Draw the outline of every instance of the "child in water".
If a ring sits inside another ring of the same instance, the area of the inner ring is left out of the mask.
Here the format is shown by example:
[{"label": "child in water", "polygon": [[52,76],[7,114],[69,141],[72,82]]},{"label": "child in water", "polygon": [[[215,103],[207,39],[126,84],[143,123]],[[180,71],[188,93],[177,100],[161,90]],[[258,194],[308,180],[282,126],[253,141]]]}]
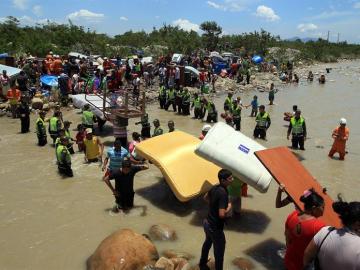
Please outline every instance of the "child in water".
[{"label": "child in water", "polygon": [[76,143],[78,146],[78,148],[79,152],[83,152],[84,150],[84,139],[86,135],[85,129],[83,125],[81,124],[80,123],[77,127],[78,133],[76,135]]}]

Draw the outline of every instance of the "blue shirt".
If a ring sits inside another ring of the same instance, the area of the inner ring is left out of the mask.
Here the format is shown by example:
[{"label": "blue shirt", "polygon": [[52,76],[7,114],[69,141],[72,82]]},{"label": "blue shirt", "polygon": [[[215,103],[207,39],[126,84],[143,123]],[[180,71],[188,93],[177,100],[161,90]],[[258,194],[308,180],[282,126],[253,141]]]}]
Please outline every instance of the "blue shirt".
[{"label": "blue shirt", "polygon": [[255,100],[252,100],[251,104],[253,109],[257,109],[258,107],[258,101],[254,99]]},{"label": "blue shirt", "polygon": [[115,149],[116,148],[112,147],[108,149],[107,154],[107,159],[108,157],[110,161],[109,166],[110,171],[115,171],[121,168],[123,159],[126,157],[130,157],[130,155],[128,151],[125,148],[121,147],[120,151],[115,151]]}]

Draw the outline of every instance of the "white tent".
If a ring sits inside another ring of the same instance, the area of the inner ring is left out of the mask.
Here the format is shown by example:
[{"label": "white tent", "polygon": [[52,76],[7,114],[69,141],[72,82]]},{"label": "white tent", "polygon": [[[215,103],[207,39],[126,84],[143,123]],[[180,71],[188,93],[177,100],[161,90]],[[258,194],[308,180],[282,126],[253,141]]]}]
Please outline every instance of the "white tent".
[{"label": "white tent", "polygon": [[86,58],[87,60],[88,56],[77,52],[71,52],[67,55],[69,56],[72,57],[81,58],[79,59]]}]

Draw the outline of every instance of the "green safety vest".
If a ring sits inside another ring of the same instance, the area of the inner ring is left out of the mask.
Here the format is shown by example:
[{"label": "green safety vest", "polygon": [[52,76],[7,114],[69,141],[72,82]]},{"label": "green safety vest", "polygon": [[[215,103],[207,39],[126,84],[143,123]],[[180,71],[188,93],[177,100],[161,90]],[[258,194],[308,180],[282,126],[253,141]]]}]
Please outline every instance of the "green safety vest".
[{"label": "green safety vest", "polygon": [[58,123],[59,119],[58,118],[54,116],[55,117],[51,117],[50,120],[49,128],[50,132],[56,132],[54,133],[58,132]]},{"label": "green safety vest", "polygon": [[193,103],[194,107],[198,109],[201,108],[201,101],[200,97],[198,97],[194,99]]},{"label": "green safety vest", "polygon": [[82,123],[85,125],[91,125],[89,126],[93,125],[94,121],[93,122],[94,114],[90,111],[84,111],[82,117]]},{"label": "green safety vest", "polygon": [[241,117],[241,113],[242,109],[241,106],[237,105],[232,105],[232,113],[234,118],[239,118]]},{"label": "green safety vest", "polygon": [[36,132],[38,136],[46,136],[46,133],[45,124],[44,120],[39,117],[36,122]]},{"label": "green safety vest", "polygon": [[136,72],[140,72],[141,70],[141,68],[140,64],[136,64],[138,65],[135,65],[135,70]]},{"label": "green safety vest", "polygon": [[227,97],[225,100],[224,104],[229,106],[229,110],[230,108],[231,110],[232,102],[231,98]]},{"label": "green safety vest", "polygon": [[60,144],[56,149],[56,154],[57,160],[60,165],[63,164],[71,165],[71,156],[66,146]]},{"label": "green safety vest", "polygon": [[266,128],[267,119],[269,115],[266,111],[261,117],[260,113],[257,114],[256,118],[257,126],[261,128]]},{"label": "green safety vest", "polygon": [[293,116],[290,120],[290,122],[292,126],[292,134],[296,135],[303,134],[304,130],[303,129],[303,125],[305,121],[303,117],[301,117],[298,119],[297,119],[294,117]]},{"label": "green safety vest", "polygon": [[173,90],[168,90],[167,93],[168,100],[174,100],[175,96],[175,91]]},{"label": "green safety vest", "polygon": [[214,110],[212,104],[213,106],[213,102],[208,102],[207,106],[206,107],[207,111],[208,109],[208,114],[210,114],[214,113]]},{"label": "green safety vest", "polygon": [[190,93],[184,93],[182,97],[182,103],[185,104],[190,104],[190,100],[191,96]]},{"label": "green safety vest", "polygon": [[166,91],[164,86],[161,86],[159,90],[159,97],[162,98],[166,98]]},{"label": "green safety vest", "polygon": [[65,137],[69,138],[70,140],[71,136],[70,131],[69,130],[65,130]]},{"label": "green safety vest", "polygon": [[158,127],[154,129],[153,137],[160,135],[164,134],[163,133],[163,129],[160,127]]}]

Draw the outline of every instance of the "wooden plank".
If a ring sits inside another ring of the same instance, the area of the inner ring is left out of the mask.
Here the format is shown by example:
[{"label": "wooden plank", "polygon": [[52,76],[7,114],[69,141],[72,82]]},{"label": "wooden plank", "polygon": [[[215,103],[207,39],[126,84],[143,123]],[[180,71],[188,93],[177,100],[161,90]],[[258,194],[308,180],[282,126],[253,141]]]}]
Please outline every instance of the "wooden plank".
[{"label": "wooden plank", "polygon": [[341,227],[341,222],[337,214],[333,211],[332,206],[333,201],[331,197],[324,192],[323,188],[298,160],[294,154],[286,147],[278,147],[276,148],[268,149],[255,152],[255,154],[260,161],[279,184],[281,183],[285,185],[285,191],[293,200],[297,207],[303,210],[303,203],[299,200],[304,191],[310,188],[314,188],[316,192],[324,198],[325,206],[324,214],[321,218],[326,224],[337,227]]}]

